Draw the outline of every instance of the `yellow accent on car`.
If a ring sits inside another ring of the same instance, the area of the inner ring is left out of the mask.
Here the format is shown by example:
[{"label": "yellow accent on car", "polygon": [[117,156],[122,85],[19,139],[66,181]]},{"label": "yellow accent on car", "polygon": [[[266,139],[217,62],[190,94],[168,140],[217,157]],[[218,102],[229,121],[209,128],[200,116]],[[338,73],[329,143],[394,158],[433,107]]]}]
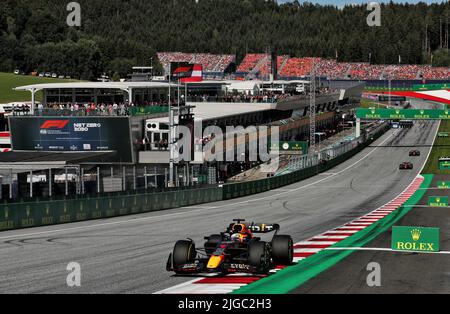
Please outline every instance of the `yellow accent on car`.
[{"label": "yellow accent on car", "polygon": [[224,258],[223,256],[213,256],[215,255],[211,256],[208,262],[207,268],[210,269],[216,269],[221,263]]}]

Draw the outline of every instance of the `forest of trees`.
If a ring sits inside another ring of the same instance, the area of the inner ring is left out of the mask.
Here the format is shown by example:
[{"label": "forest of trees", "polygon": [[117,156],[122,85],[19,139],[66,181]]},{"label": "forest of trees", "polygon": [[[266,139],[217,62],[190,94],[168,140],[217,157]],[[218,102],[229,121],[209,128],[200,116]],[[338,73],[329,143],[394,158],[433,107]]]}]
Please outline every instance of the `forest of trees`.
[{"label": "forest of trees", "polygon": [[295,2],[281,5],[264,0],[77,0],[81,5],[81,27],[67,27],[66,22],[68,0],[0,0],[0,71],[10,71],[17,68],[27,71],[52,71],[78,78],[91,79],[98,77],[102,72],[125,76],[133,65],[148,65],[157,51],[203,52],[236,54],[239,62],[247,52],[264,52],[269,46],[279,52],[293,56],[314,56],[335,58],[337,52],[339,61],[367,61],[370,53],[372,63],[397,63],[399,54],[403,63],[423,64],[432,61],[438,65],[449,65],[448,49],[440,49],[444,42],[450,10],[450,1],[439,4],[387,4],[381,6],[381,27],[369,27],[366,22],[367,14],[366,5],[338,7]]}]

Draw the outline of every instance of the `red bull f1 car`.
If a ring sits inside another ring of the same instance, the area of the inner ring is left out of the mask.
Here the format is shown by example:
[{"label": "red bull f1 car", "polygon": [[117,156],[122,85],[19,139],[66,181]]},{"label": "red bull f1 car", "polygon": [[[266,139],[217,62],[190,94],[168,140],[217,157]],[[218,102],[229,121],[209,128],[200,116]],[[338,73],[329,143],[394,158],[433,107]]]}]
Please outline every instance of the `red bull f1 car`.
[{"label": "red bull f1 car", "polygon": [[409,156],[412,157],[420,156],[421,154],[422,153],[418,150],[413,150],[409,152]]},{"label": "red bull f1 car", "polygon": [[[277,224],[246,224],[244,219],[235,219],[226,229],[226,231],[219,234],[215,234],[205,237],[206,242],[202,248],[196,248],[194,241],[190,239],[177,241],[173,250],[170,254],[168,258],[166,267],[167,271],[172,271],[178,274],[188,274],[209,272],[226,274],[227,273],[244,273],[265,274],[276,265],[288,265],[292,263],[293,259],[293,241],[290,235],[277,235],[281,227]],[[262,234],[275,232],[270,242],[261,240],[256,234]]]}]

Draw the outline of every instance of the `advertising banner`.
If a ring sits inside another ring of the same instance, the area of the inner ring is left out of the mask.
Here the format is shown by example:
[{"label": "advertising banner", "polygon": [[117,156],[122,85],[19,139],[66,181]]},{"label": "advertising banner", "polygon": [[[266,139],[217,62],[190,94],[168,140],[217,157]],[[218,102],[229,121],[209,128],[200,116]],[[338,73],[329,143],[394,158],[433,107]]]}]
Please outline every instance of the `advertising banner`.
[{"label": "advertising banner", "polygon": [[431,207],[447,207],[449,198],[446,196],[431,196],[433,197],[429,197],[428,205]]},{"label": "advertising banner", "polygon": [[450,181],[438,181],[437,183],[437,187],[440,189],[450,189]]},{"label": "advertising banner", "polygon": [[356,112],[357,118],[366,119],[383,119],[387,120],[392,119],[439,119],[446,120],[450,119],[450,111],[441,109],[379,109],[375,109],[357,108]]},{"label": "advertising banner", "polygon": [[392,229],[392,239],[391,248],[394,250],[416,251],[423,252],[438,252],[440,249],[440,232],[439,228],[408,227],[404,226],[394,226]]}]

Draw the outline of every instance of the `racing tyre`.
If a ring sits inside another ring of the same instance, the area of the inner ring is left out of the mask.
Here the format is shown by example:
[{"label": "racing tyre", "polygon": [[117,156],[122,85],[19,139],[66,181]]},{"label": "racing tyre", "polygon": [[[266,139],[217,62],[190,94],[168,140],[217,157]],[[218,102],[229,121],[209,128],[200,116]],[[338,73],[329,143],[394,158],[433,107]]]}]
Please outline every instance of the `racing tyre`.
[{"label": "racing tyre", "polygon": [[269,257],[267,251],[267,246],[266,242],[262,241],[257,241],[250,244],[248,254],[248,264],[253,267],[255,267],[258,271],[259,272],[264,273],[268,271],[269,265]]},{"label": "racing tyre", "polygon": [[175,268],[182,265],[191,263],[195,262],[196,252],[195,248],[195,244],[191,241],[185,240],[180,240],[176,242],[173,252],[173,264]]},{"label": "racing tyre", "polygon": [[212,254],[215,250],[217,248],[218,244],[222,242],[222,236],[218,234],[214,234],[210,236],[208,240],[205,244],[205,250],[208,255]]},{"label": "racing tyre", "polygon": [[287,265],[293,262],[293,241],[291,237],[287,235],[275,235],[272,241],[272,259],[275,264]]}]

